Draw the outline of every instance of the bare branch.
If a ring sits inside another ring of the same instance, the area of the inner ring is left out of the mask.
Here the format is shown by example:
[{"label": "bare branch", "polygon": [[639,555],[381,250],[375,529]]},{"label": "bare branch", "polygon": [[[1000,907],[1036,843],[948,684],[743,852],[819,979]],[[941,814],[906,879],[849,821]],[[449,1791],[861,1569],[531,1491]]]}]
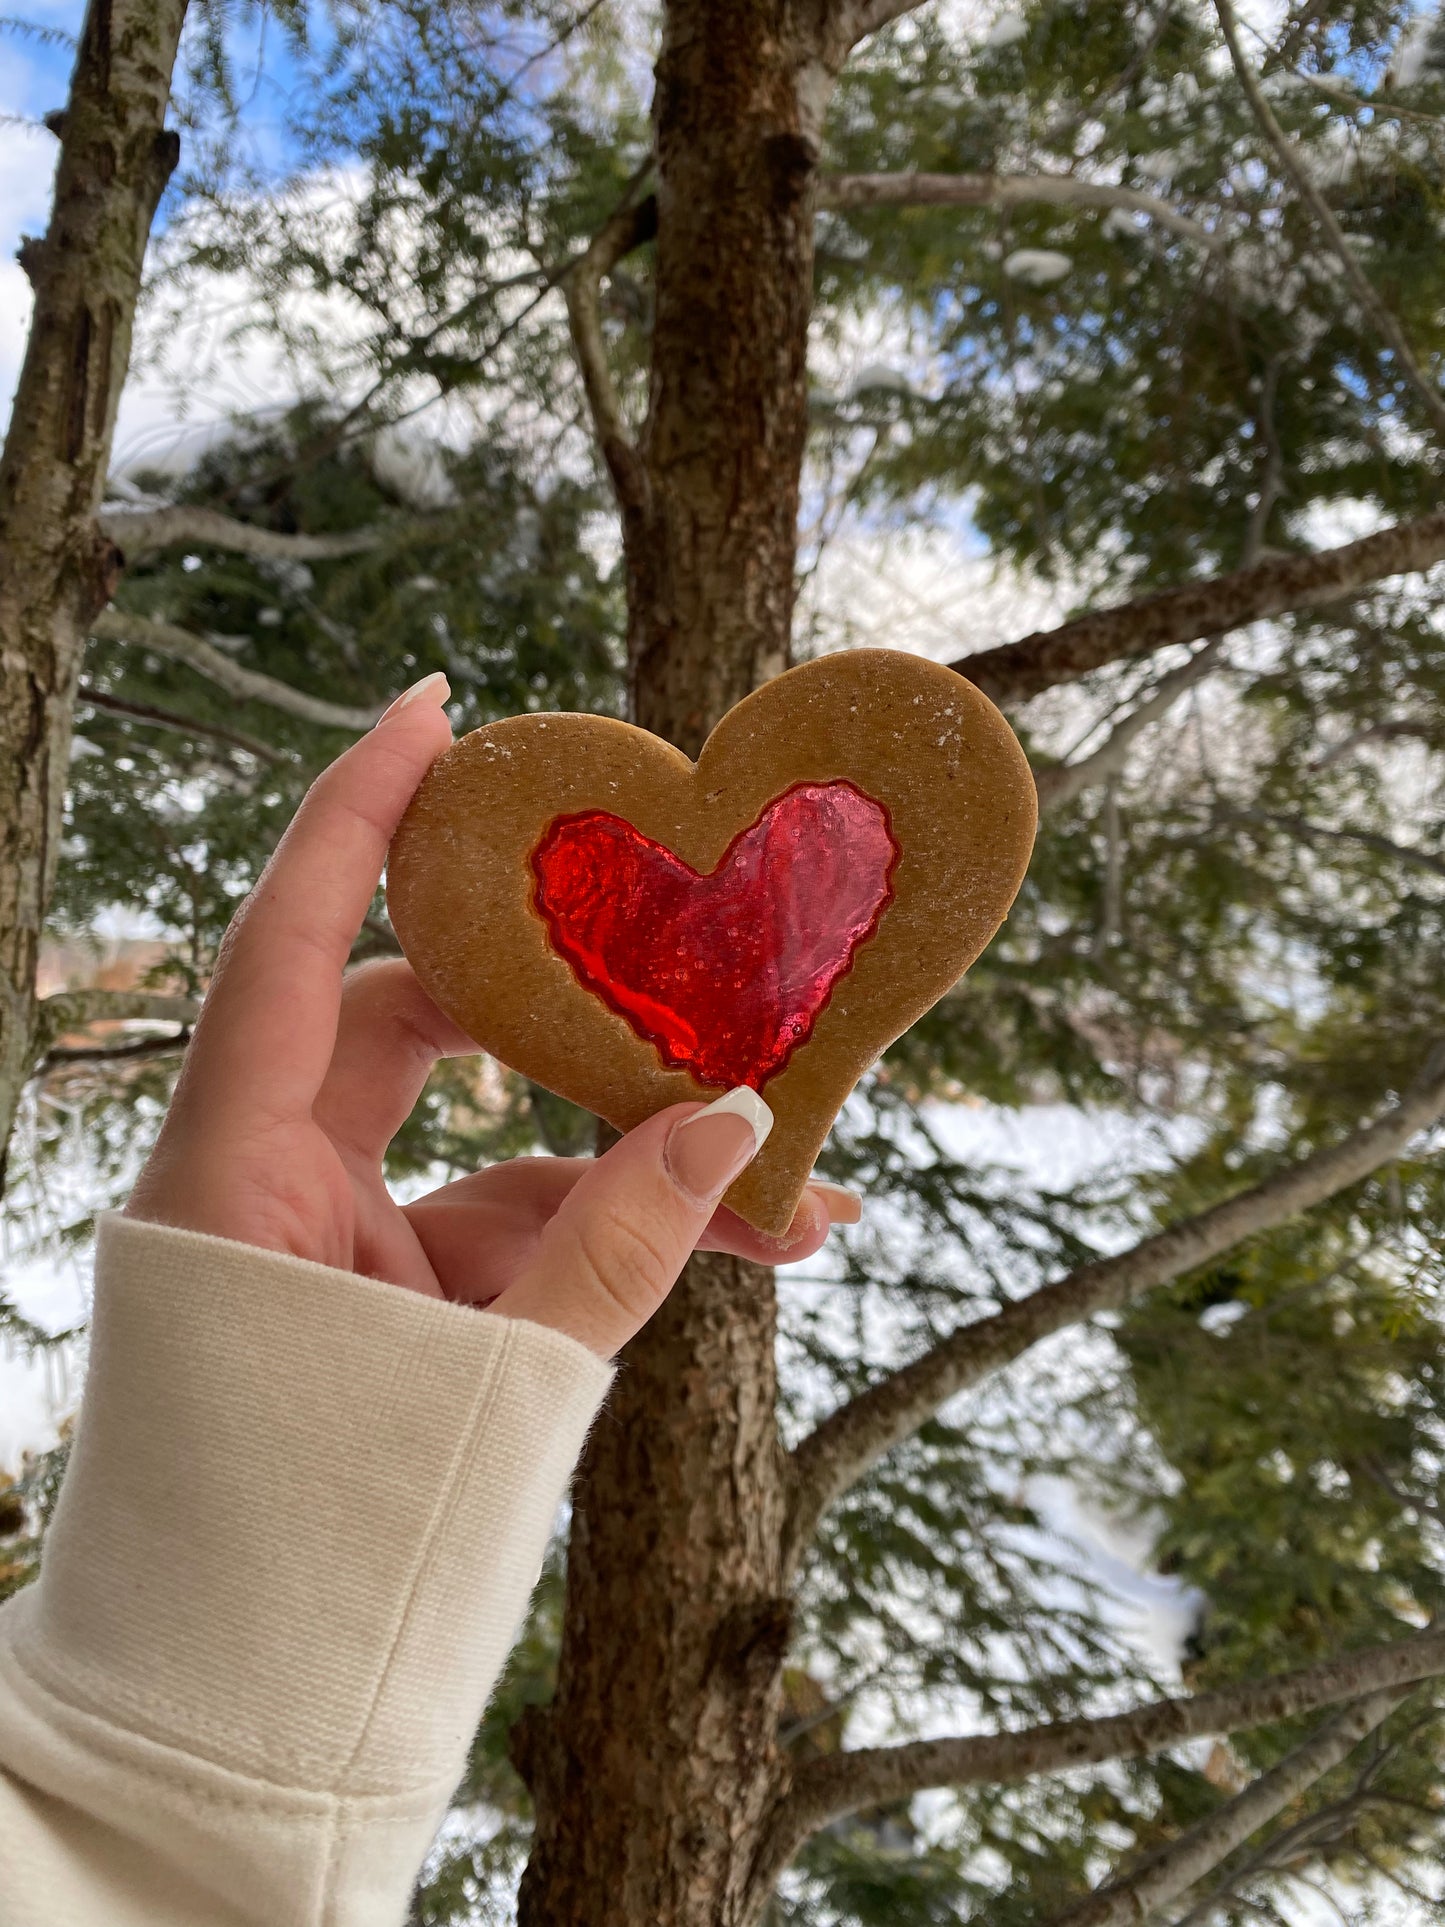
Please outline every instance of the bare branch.
[{"label": "bare branch", "polygon": [[246,733],[203,722],[157,706],[118,697],[81,681],[77,689],[77,704],[121,715],[190,737],[213,740],[236,747],[261,760],[274,765],[284,765],[292,760],[287,754]]},{"label": "bare branch", "polygon": [[1323,751],[1309,766],[1316,772],[1329,768],[1368,742],[1414,738],[1430,742],[1441,734],[1441,722],[1437,719],[1422,716],[1383,720],[1362,727],[1351,732],[1337,743]]},{"label": "bare branch", "polygon": [[169,1035],[139,1038],[115,1044],[71,1047],[57,1047],[48,1052],[38,1067],[39,1076],[67,1066],[85,1063],[102,1064],[155,1057],[186,1049],[192,1033],[188,1027]]},{"label": "bare branch", "polygon": [[1237,78],[1255,117],[1299,195],[1341,263],[1347,282],[1362,314],[1394,356],[1404,378],[1419,397],[1437,431],[1445,434],[1445,397],[1421,367],[1398,320],[1372,286],[1335,215],[1301,161],[1269,103],[1240,45],[1232,0],[1215,0],[1216,10]]},{"label": "bare branch", "polygon": [[924,0],[856,0],[849,13],[847,25],[847,44],[853,45],[906,14],[918,10]]},{"label": "bare branch", "polygon": [[95,987],[83,987],[55,993],[39,1001],[38,1010],[42,1034],[50,1040],[96,1022],[137,1021],[162,1022],[184,1025],[194,1023],[200,1012],[200,1000],[181,994]]},{"label": "bare branch", "polygon": [[567,270],[564,286],[573,342],[598,440],[623,512],[640,512],[646,504],[646,471],[624,417],[608,363],[600,316],[600,288],[602,279],[628,252],[656,234],[656,198],[650,195],[635,204],[628,200],[611,216],[583,254]]},{"label": "bare branch", "polygon": [[1269,825],[1300,841],[1321,843],[1356,844],[1391,859],[1445,878],[1445,858],[1412,846],[1398,844],[1385,836],[1361,830],[1337,830],[1291,815],[1251,809],[1224,811],[1224,820]]},{"label": "bare branch", "polygon": [[1355,1650],[1291,1673],[1251,1680],[1190,1698],[1161,1700],[1118,1715],[1053,1722],[1015,1732],[930,1740],[824,1755],[800,1767],[771,1821],[763,1856],[773,1880],[807,1838],[834,1819],[872,1806],[902,1800],[928,1788],[1005,1784],[1119,1759],[1145,1757],[1194,1738],[1235,1733],[1290,1718],[1346,1700],[1388,1691],[1392,1701],[1419,1681],[1445,1674],[1445,1631],[1434,1629],[1380,1646]]},{"label": "bare branch", "polygon": [[1041,810],[1064,805],[1090,787],[1118,776],[1123,770],[1130,747],[1145,727],[1162,716],[1186,689],[1198,681],[1216,662],[1224,638],[1215,637],[1179,668],[1164,676],[1149,695],[1116,726],[1100,749],[1074,763],[1036,769],[1035,780]]},{"label": "bare branch", "polygon": [[1169,589],[955,661],[951,666],[999,704],[1017,703],[1121,659],[1141,656],[1173,644],[1185,644],[1298,610],[1335,601],[1386,578],[1426,570],[1445,557],[1445,509],[1326,551],[1270,558],[1222,576]]},{"label": "bare branch", "polygon": [[1223,246],[1222,237],[1175,209],[1159,197],[1126,187],[1080,180],[1069,176],[978,173],[949,174],[920,172],[895,174],[826,174],[820,177],[818,205],[826,210],[910,205],[974,207],[1008,207],[1044,203],[1068,208],[1119,209],[1140,213],[1193,243],[1215,252]]},{"label": "bare branch", "polygon": [[382,539],[382,530],[369,528],[329,535],[286,534],[254,525],[206,508],[181,505],[147,509],[112,504],[102,507],[97,519],[102,532],[118,545],[128,562],[166,547],[183,544],[213,547],[262,559],[321,560],[348,557],[374,549]]},{"label": "bare branch", "polygon": [[1418,1083],[1376,1122],[1280,1171],[1275,1176],[1147,1239],[1122,1254],[1090,1262],[1064,1278],[948,1335],[915,1361],[890,1373],[834,1412],[796,1446],[792,1454],[793,1486],[785,1546],[788,1565],[794,1568],[824,1511],[895,1445],[913,1434],[945,1401],[984,1381],[1048,1335],[1116,1308],[1218,1257],[1243,1240],[1287,1221],[1364,1178],[1399,1155],[1415,1135],[1445,1111],[1445,1047],[1436,1047]]},{"label": "bare branch", "polygon": [[[200,1000],[193,997],[168,993],[88,987],[58,992],[38,1002],[31,1042],[31,1060],[39,1074],[65,1064],[149,1055],[183,1046],[200,1011]],[[149,1022],[180,1025],[179,1032],[163,1036],[113,1038],[92,1044],[58,1046],[56,1040],[98,1022]]]},{"label": "bare branch", "polygon": [[1051,1927],[1139,1927],[1156,1916],[1158,1910],[1185,1894],[1241,1845],[1347,1757],[1365,1739],[1382,1723],[1407,1694],[1398,1689],[1376,1692],[1344,1710],[1222,1808],[1150,1856],[1123,1880],[1110,1884],[1053,1922]]},{"label": "bare branch", "polygon": [[1259,404],[1256,416],[1259,440],[1264,452],[1259,486],[1242,547],[1241,564],[1248,567],[1258,561],[1272,513],[1284,491],[1284,459],[1275,419],[1275,407],[1280,371],[1280,357],[1271,358],[1259,383]]},{"label": "bare branch", "polygon": [[134,615],[112,606],[103,611],[91,625],[91,634],[100,639],[142,648],[162,657],[181,662],[243,701],[256,701],[321,726],[363,733],[379,719],[382,706],[364,708],[338,704],[310,695],[264,673],[247,669],[210,643],[179,626]]}]

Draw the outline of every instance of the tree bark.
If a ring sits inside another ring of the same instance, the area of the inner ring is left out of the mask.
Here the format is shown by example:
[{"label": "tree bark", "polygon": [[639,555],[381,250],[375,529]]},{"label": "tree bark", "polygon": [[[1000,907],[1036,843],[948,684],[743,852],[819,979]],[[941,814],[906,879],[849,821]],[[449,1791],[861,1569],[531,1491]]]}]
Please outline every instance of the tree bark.
[{"label": "tree bark", "polygon": [[108,600],[121,558],[96,524],[130,344],[145,246],[156,207],[178,157],[178,139],[163,126],[186,0],[92,0],[84,21],[67,108],[50,123],[62,140],[51,222],[44,240],[24,242],[19,256],[35,291],[34,313],[0,468],[0,1138],[7,1141],[33,1054],[36,960],[58,852],[74,700],[88,624]]},{"label": "tree bark", "polygon": [[[566,1613],[555,1702],[514,1733],[514,1754],[535,1798],[536,1833],[518,1904],[520,1927],[745,1927],[759,1906],[751,1867],[780,1779],[776,1741],[790,1609],[781,1569],[785,1457],[776,1431],[775,1302],[771,1273],[732,1258],[701,1254],[628,1352],[579,1474],[569,1549]],[[799,488],[806,430],[806,368],[818,123],[831,79],[824,20],[782,0],[669,0],[656,76],[656,306],[648,415],[635,444],[611,387],[586,277],[568,296],[590,404],[623,510],[633,719],[694,755],[725,710],[789,662]]]},{"label": "tree bark", "polygon": [[812,296],[814,219],[819,122],[831,81],[821,23],[812,30],[789,0],[744,0],[724,8],[698,0],[672,0],[666,10],[654,105],[658,250],[649,410],[641,439],[644,499],[626,518],[632,694],[636,720],[693,755],[726,708],[787,665],[793,608],[798,498],[807,424],[807,335]]}]

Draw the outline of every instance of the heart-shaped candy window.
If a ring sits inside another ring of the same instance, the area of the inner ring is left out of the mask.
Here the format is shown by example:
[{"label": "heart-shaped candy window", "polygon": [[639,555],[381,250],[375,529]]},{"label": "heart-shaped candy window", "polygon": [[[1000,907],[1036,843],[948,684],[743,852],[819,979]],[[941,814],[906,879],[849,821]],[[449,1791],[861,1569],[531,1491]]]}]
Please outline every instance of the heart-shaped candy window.
[{"label": "heart-shaped candy window", "polygon": [[885,807],[846,781],[793,785],[733,839],[716,868],[704,875],[617,815],[595,810],[556,818],[532,855],[537,906],[547,922],[553,947],[571,966],[579,982],[599,996],[657,1049],[665,1064],[692,1072],[704,1086],[763,1088],[806,1040],[860,944],[872,937],[892,898],[891,876],[899,855]]}]

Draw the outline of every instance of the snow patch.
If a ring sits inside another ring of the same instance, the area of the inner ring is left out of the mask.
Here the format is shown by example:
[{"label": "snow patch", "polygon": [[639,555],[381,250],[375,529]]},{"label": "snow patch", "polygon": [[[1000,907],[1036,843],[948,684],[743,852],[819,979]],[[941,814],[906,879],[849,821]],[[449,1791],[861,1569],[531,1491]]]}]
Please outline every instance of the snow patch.
[{"label": "snow patch", "polygon": [[1003,269],[1010,278],[1035,287],[1046,287],[1061,281],[1072,271],[1073,263],[1070,256],[1059,251],[1027,248],[1014,250],[1004,260]]},{"label": "snow patch", "polygon": [[1029,29],[1026,21],[1020,13],[1013,11],[1006,11],[997,19],[981,44],[992,49],[1002,49],[1014,45],[1027,36]]}]

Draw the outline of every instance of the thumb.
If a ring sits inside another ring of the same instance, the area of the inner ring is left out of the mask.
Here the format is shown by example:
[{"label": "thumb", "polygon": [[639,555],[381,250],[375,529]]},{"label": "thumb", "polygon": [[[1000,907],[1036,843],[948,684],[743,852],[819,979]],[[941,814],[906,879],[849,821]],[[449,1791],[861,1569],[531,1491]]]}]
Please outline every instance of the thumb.
[{"label": "thumb", "polygon": [[773,1125],[772,1113],[757,1093],[743,1086],[708,1106],[677,1105],[652,1117],[613,1146],[577,1182],[543,1232],[526,1272],[486,1308],[493,1314],[520,1318],[561,1330],[604,1358],[613,1356],[652,1315],[666,1297],[706,1229],[721,1194],[758,1153]]}]

